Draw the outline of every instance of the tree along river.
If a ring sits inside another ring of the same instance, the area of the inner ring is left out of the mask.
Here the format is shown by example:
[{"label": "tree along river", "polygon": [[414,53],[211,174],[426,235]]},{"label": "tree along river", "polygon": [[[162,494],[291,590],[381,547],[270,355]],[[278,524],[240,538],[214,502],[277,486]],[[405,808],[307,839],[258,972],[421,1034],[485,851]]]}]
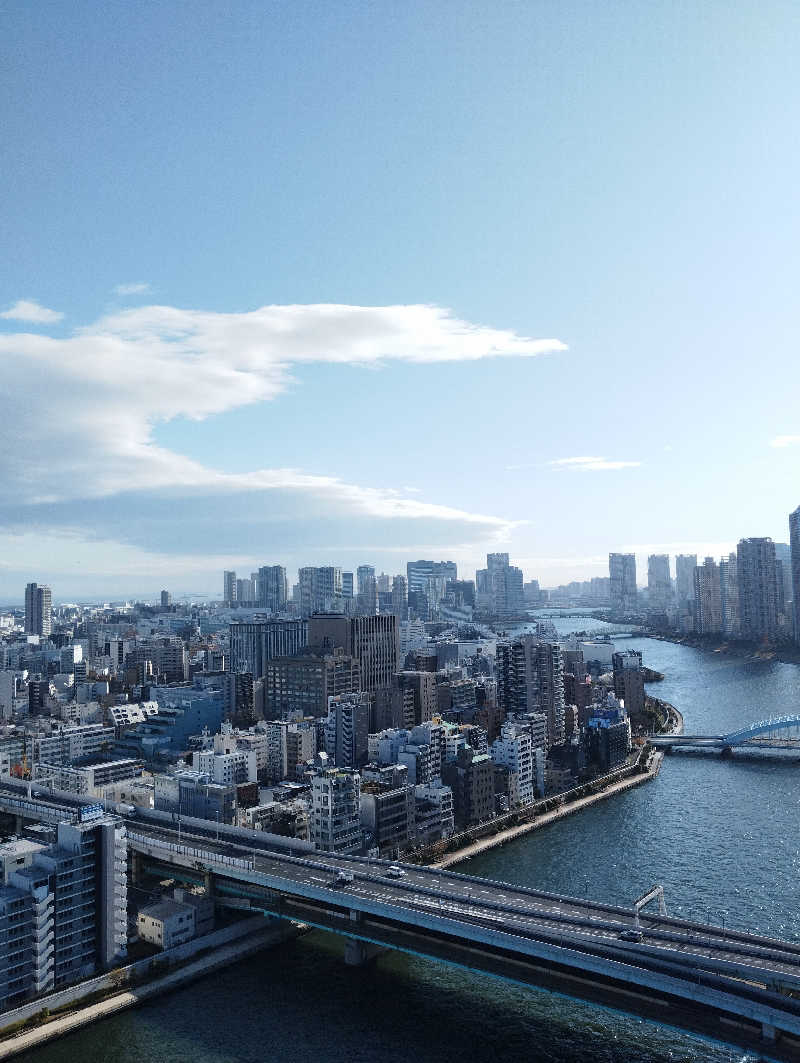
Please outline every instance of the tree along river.
[{"label": "tree along river", "polygon": [[[252,1063],[275,1060],[308,1063],[323,1060],[438,1063],[448,1059],[533,1060],[549,1063],[635,1063],[677,1061],[720,1063],[746,1059],[741,1052],[610,1011],[392,952],[359,970],[343,966],[340,941],[316,932],[18,1058],[29,1063],[102,1063]],[[800,765],[676,755],[665,760],[657,779],[471,860],[458,870],[626,905],[656,882],[664,885],[669,913],[800,940],[800,911],[798,906]],[[800,706],[800,667],[725,656],[644,638],[620,640],[620,647],[642,649],[645,663],[667,676],[649,689],[683,711],[687,733],[727,733],[738,726]],[[556,621],[561,633],[584,626],[578,619]]]}]

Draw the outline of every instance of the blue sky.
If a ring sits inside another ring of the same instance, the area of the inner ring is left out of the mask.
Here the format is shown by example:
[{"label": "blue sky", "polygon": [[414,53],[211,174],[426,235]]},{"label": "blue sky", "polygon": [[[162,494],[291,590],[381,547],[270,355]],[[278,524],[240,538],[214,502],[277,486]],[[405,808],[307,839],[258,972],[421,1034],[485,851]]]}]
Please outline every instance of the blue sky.
[{"label": "blue sky", "polygon": [[0,104],[4,160],[0,178],[0,357],[3,363],[0,495],[0,597],[18,598],[27,579],[50,580],[56,597],[219,590],[221,568],[251,569],[260,563],[369,563],[393,573],[415,556],[454,557],[469,575],[488,549],[505,549],[545,585],[604,573],[609,549],[721,552],[745,534],[787,539],[787,513],[800,503],[798,369],[798,8],[768,3],[99,3],[8,3],[0,14]]}]

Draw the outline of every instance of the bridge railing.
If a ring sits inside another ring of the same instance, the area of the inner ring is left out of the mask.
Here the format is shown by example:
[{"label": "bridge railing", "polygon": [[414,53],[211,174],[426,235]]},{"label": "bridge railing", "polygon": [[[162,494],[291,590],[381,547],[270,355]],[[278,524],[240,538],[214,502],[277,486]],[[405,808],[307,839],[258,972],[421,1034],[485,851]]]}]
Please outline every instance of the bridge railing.
[{"label": "bridge railing", "polygon": [[215,852],[214,850],[201,848],[179,842],[173,842],[146,834],[140,834],[128,829],[128,841],[156,848],[160,848],[175,854],[202,861],[245,870],[252,870],[254,865],[254,858],[238,858]]}]

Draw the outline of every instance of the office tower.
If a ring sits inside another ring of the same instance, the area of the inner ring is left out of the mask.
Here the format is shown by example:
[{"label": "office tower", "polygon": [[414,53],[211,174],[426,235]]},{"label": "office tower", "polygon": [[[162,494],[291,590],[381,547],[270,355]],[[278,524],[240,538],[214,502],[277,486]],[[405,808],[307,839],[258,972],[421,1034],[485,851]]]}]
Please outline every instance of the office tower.
[{"label": "office tower", "polygon": [[476,581],[477,603],[479,607],[498,617],[517,615],[524,611],[523,576],[522,570],[509,564],[509,555],[505,553],[487,554],[487,568],[476,571]]},{"label": "office tower", "polygon": [[397,618],[390,614],[371,616],[346,617],[342,615],[321,614],[310,617],[308,628],[308,645],[316,652],[328,653],[339,647],[358,661],[361,673],[361,689],[371,694],[382,688],[390,687],[397,668],[397,655],[398,639]]},{"label": "office tower", "polygon": [[237,580],[235,571],[224,571],[223,576],[224,585],[223,594],[223,601],[228,605],[233,604],[237,599]]},{"label": "office tower", "polygon": [[657,554],[648,556],[648,606],[650,611],[654,613],[665,613],[672,605],[673,598],[670,571],[669,555]]},{"label": "office tower", "polygon": [[299,605],[302,616],[308,616],[316,612],[339,612],[342,604],[342,570],[337,567],[326,566],[320,567],[307,566],[300,569],[298,575],[299,597]]},{"label": "office tower", "polygon": [[611,603],[612,612],[621,616],[637,612],[638,600],[636,582],[636,563],[634,554],[609,553],[609,568]]},{"label": "office tower", "polygon": [[790,544],[791,560],[794,633],[795,641],[800,644],[800,506],[790,514]]},{"label": "office tower", "polygon": [[265,677],[267,662],[275,657],[283,657],[295,655],[307,644],[308,621],[302,619],[290,620],[273,619],[235,622],[230,624],[231,670],[234,674],[242,672],[250,673],[256,680]]},{"label": "office tower", "polygon": [[694,600],[694,572],[697,565],[697,554],[691,554],[685,555],[681,554],[676,557],[676,594],[678,610],[682,610]]},{"label": "office tower", "polygon": [[401,575],[395,575],[392,582],[391,601],[391,611],[398,619],[398,621],[405,621],[408,617],[408,607],[407,578]]},{"label": "office tower", "polygon": [[342,571],[342,597],[345,599],[352,599],[354,596],[354,573],[347,571]]},{"label": "office tower", "polygon": [[438,710],[436,676],[433,672],[408,670],[397,673],[394,678],[395,685],[402,692],[410,691],[412,699],[409,704],[413,706],[413,717],[403,722],[407,726],[421,725],[432,720]]},{"label": "office tower", "polygon": [[26,633],[47,637],[51,634],[52,616],[52,596],[50,587],[45,585],[40,586],[35,583],[28,583],[25,589],[25,629]]},{"label": "office tower", "polygon": [[312,779],[312,814],[310,826],[310,839],[316,850],[348,854],[358,853],[361,848],[360,797],[360,777],[358,772],[335,768],[326,768],[316,772]]},{"label": "office tower", "polygon": [[172,596],[170,592],[166,590],[162,590],[160,596],[160,600],[161,608],[164,609],[170,608],[172,604]]},{"label": "office tower", "polygon": [[371,587],[375,580],[375,567],[368,565],[362,565],[357,568],[356,576],[357,578],[357,593],[361,595],[367,592]]},{"label": "office tower", "polygon": [[277,565],[260,567],[257,574],[258,586],[258,604],[263,608],[275,613],[280,612],[285,609],[288,595],[288,586],[285,566]]},{"label": "office tower", "polygon": [[264,684],[265,711],[268,717],[323,717],[327,714],[329,698],[337,695],[361,691],[360,665],[356,659],[339,648],[324,654],[315,654],[307,648],[295,656],[288,657],[284,656],[276,657],[267,662]]},{"label": "office tower", "polygon": [[706,557],[702,566],[698,566],[695,570],[695,628],[701,634],[717,634],[723,630],[722,597],[719,567],[711,557]]},{"label": "office tower", "polygon": [[378,611],[378,592],[374,566],[362,565],[357,568],[357,602],[359,612],[366,615],[375,615]]},{"label": "office tower", "polygon": [[434,578],[457,579],[457,564],[450,561],[437,562],[425,560],[419,560],[414,562],[407,562],[407,587],[408,593],[426,593],[429,579]]},{"label": "office tower", "polygon": [[750,538],[740,540],[737,549],[738,579],[742,638],[752,641],[774,640],[778,631],[778,604],[779,598],[777,584],[778,569],[776,563],[774,544],[770,538]]},{"label": "office tower", "polygon": [[722,621],[722,632],[736,639],[740,634],[740,616],[738,570],[737,557],[736,553],[730,553],[727,558],[722,558],[719,563],[720,577],[720,590]]},{"label": "office tower", "polygon": [[236,579],[236,599],[240,604],[254,606],[256,603],[256,582],[251,578]]},{"label": "office tower", "polygon": [[328,713],[324,726],[325,751],[332,762],[339,768],[358,768],[366,762],[370,719],[370,705],[369,696],[365,693],[352,692],[330,697],[328,703]]}]

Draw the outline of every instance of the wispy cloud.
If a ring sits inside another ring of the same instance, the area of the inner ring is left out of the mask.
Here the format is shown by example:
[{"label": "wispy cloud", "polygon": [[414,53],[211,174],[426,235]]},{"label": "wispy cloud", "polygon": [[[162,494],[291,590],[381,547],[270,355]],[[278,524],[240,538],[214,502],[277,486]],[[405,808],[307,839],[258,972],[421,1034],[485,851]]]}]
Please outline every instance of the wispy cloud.
[{"label": "wispy cloud", "polygon": [[150,305],[111,314],[63,338],[27,332],[0,336],[5,383],[0,396],[0,439],[6,459],[0,469],[0,532],[39,528],[114,541],[165,553],[258,554],[266,541],[272,550],[317,552],[321,543],[357,546],[371,542],[465,544],[501,540],[516,525],[507,518],[428,502],[411,491],[377,489],[295,468],[255,468],[243,473],[225,473],[154,442],[155,427],[180,416],[195,420],[276,398],[292,384],[294,369],[312,363],[379,365],[389,359],[421,364],[503,357],[528,357],[567,349],[559,339],[534,339],[460,320],[444,309],[425,305],[373,307],[337,305],[266,306],[248,313],[226,314]]},{"label": "wispy cloud", "polygon": [[800,444],[800,435],[794,435],[788,434],[786,435],[780,435],[774,438],[770,442],[770,446],[776,448],[783,448],[795,445]]},{"label": "wispy cloud", "polygon": [[0,318],[5,319],[22,321],[34,324],[49,324],[58,322],[64,317],[63,313],[45,307],[34,300],[19,300],[7,310],[0,313]]},{"label": "wispy cloud", "polygon": [[550,467],[559,468],[567,468],[579,471],[606,471],[641,466],[641,461],[630,461],[610,460],[604,457],[592,456],[579,456],[552,460],[547,463]]},{"label": "wispy cloud", "polygon": [[138,295],[150,292],[152,286],[147,282],[135,282],[131,283],[124,283],[116,285],[113,289],[114,293],[121,296]]}]

